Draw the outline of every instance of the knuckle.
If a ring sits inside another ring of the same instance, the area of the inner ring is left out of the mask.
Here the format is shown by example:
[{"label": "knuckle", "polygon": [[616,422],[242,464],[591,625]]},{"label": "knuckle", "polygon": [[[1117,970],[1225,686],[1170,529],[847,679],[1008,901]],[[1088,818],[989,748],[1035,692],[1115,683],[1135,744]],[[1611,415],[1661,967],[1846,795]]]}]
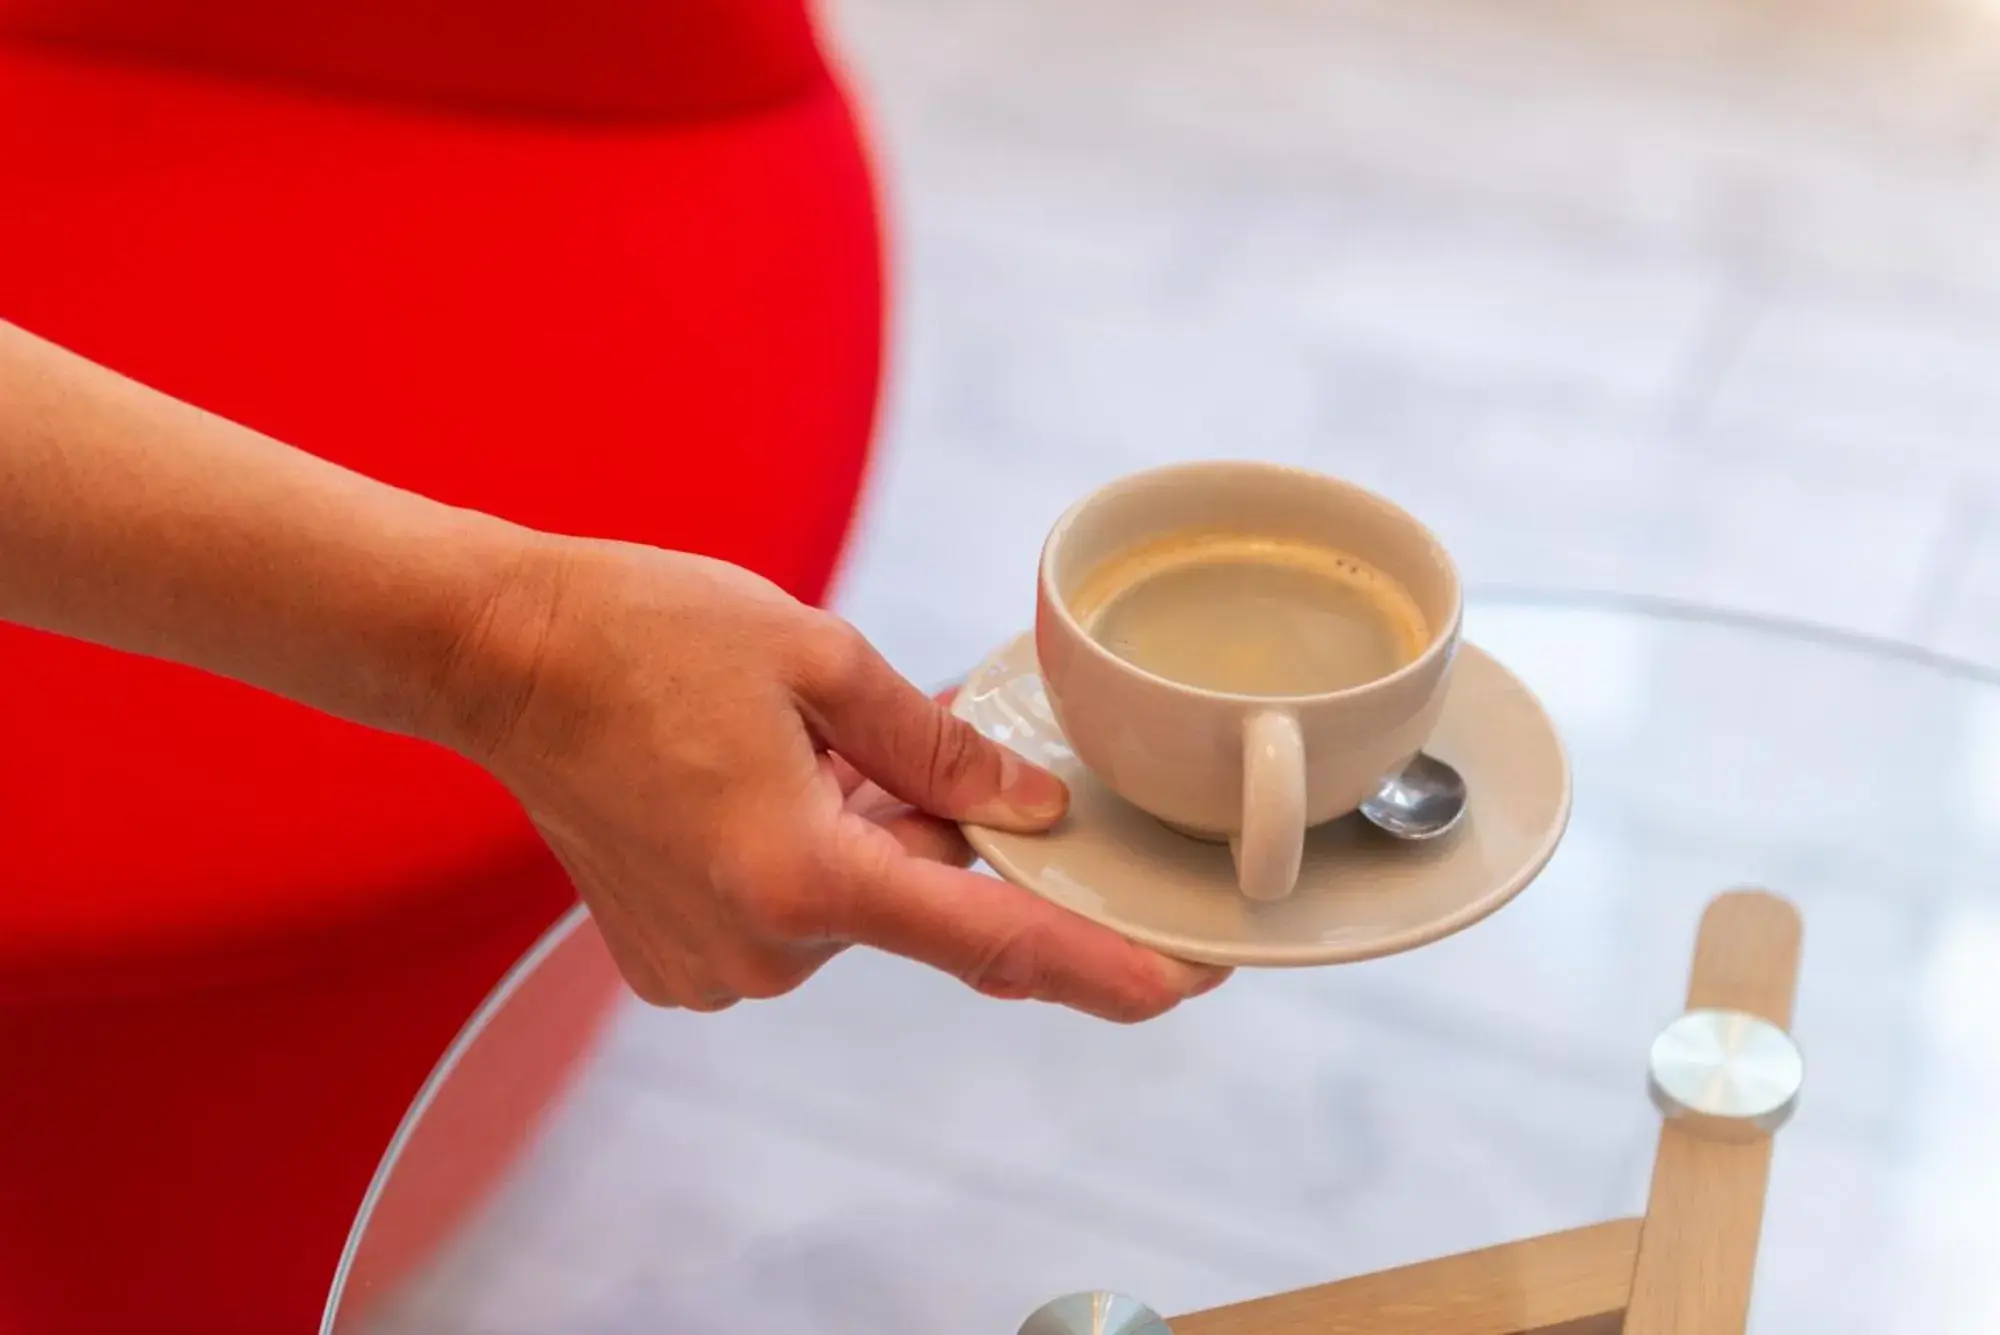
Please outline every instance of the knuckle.
[{"label": "knuckle", "polygon": [[733,907],[738,922],[756,938],[780,942],[805,942],[830,936],[837,924],[836,904],[828,888],[837,882],[809,863],[789,861],[782,870],[773,870],[750,894],[738,900]]},{"label": "knuckle", "polygon": [[1045,926],[1024,926],[995,943],[962,976],[966,983],[986,996],[1007,1000],[1040,1000],[1060,1004],[1118,1024],[1133,1025],[1156,1018],[1175,1008],[1183,998],[1164,982],[1144,976],[1086,976],[1064,967],[1060,943]]},{"label": "knuckle", "polygon": [[834,695],[845,694],[866,679],[875,657],[875,650],[863,634],[849,623],[830,615],[821,615],[803,637],[802,653],[805,675],[823,690]]},{"label": "knuckle", "polygon": [[757,840],[725,837],[717,840],[708,860],[708,884],[716,894],[729,903],[749,903],[755,901],[774,878],[771,850]]},{"label": "knuckle", "polygon": [[874,827],[860,823],[838,825],[824,848],[801,855],[789,875],[758,903],[751,926],[771,939],[799,945],[846,941],[865,924],[872,890],[887,881],[890,860],[900,852],[893,840]]},{"label": "knuckle", "polygon": [[723,836],[718,842],[709,864],[709,884],[734,918],[754,930],[777,929],[805,876],[804,859],[786,842],[772,838],[769,832],[752,827]]},{"label": "knuckle", "polygon": [[1017,1000],[1038,998],[1048,990],[1047,963],[1050,953],[1042,931],[1030,926],[999,939],[992,948],[984,952],[962,976],[964,982],[982,994],[999,999]]},{"label": "knuckle", "polygon": [[952,792],[981,774],[987,753],[983,738],[967,723],[939,709],[925,712],[923,727],[928,734],[923,740],[928,776],[934,792]]},{"label": "knuckle", "polygon": [[785,893],[764,895],[740,907],[739,914],[744,926],[759,937],[782,941],[795,941],[812,939],[826,931],[827,917],[811,893],[789,890]]},{"label": "knuckle", "polygon": [[733,851],[718,867],[713,882],[731,920],[753,940],[786,943],[818,942],[837,938],[847,924],[855,875],[844,867],[853,859],[837,856],[838,850],[775,843],[768,836]]}]

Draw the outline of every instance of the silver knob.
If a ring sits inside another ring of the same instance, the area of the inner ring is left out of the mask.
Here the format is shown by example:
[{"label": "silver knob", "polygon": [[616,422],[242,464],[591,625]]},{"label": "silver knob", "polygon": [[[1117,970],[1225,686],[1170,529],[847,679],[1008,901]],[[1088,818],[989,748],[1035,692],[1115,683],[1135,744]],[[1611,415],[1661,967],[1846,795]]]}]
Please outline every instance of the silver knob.
[{"label": "silver knob", "polygon": [[1665,1118],[1704,1138],[1735,1141],[1753,1140],[1776,1132],[1792,1115],[1803,1085],[1804,1061],[1798,1045],[1785,1030],[1759,1017],[1736,1011],[1696,1010],[1675,1019],[1653,1041],[1649,1060],[1650,1090],[1654,1102]]},{"label": "silver knob", "polygon": [[1124,1295],[1103,1291],[1091,1291],[1066,1295],[1050,1301],[1032,1313],[1019,1329],[1019,1335],[1171,1335],[1164,1319],[1140,1302]]}]

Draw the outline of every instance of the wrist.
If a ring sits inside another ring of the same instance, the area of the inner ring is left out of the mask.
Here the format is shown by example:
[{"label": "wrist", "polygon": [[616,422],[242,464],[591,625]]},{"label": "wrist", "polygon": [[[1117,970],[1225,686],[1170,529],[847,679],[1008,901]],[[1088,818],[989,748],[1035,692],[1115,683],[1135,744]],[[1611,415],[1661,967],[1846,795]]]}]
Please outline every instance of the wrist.
[{"label": "wrist", "polygon": [[415,675],[415,702],[409,731],[487,765],[516,730],[535,693],[561,596],[571,540],[534,531],[480,514],[465,513],[453,538],[453,566],[421,666]]}]

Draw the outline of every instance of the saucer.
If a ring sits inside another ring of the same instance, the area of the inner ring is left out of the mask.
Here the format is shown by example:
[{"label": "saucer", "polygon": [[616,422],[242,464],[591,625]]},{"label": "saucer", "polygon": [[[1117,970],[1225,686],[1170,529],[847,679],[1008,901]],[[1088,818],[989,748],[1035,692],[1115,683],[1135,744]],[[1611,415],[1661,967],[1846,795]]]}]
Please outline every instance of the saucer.
[{"label": "saucer", "polygon": [[986,735],[1059,775],[1071,786],[1072,803],[1064,822],[1044,835],[1022,835],[967,825],[966,837],[983,859],[1004,878],[1166,954],[1199,962],[1238,966],[1306,966],[1358,961],[1426,945],[1478,922],[1518,895],[1548,863],[1565,829],[1572,797],[1567,759],[1552,722],[1530,691],[1494,658],[1470,644],[1461,644],[1440,722],[1426,750],[1460,769],[1470,788],[1470,808],[1458,829],[1433,843],[1400,843],[1352,815],[1309,831],[1298,886],[1287,900],[1262,905],[1240,896],[1228,848],[1177,834],[1109,791],[1068,749],[1045,696],[1031,635],[1023,634],[995,652],[964,684],[952,708]]}]

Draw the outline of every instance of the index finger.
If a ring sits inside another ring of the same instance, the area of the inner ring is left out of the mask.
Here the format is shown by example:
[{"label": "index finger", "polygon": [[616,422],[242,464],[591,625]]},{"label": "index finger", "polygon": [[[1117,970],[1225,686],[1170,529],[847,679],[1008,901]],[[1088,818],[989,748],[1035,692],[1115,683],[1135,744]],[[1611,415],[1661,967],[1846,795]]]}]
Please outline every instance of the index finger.
[{"label": "index finger", "polygon": [[850,940],[905,956],[948,972],[990,997],[1049,1000],[1114,1021],[1131,1022],[1159,1015],[1186,998],[1210,990],[1228,976],[1228,970],[1171,959],[1005,881],[941,864],[900,857],[875,872],[846,899],[852,919],[843,935]]}]

